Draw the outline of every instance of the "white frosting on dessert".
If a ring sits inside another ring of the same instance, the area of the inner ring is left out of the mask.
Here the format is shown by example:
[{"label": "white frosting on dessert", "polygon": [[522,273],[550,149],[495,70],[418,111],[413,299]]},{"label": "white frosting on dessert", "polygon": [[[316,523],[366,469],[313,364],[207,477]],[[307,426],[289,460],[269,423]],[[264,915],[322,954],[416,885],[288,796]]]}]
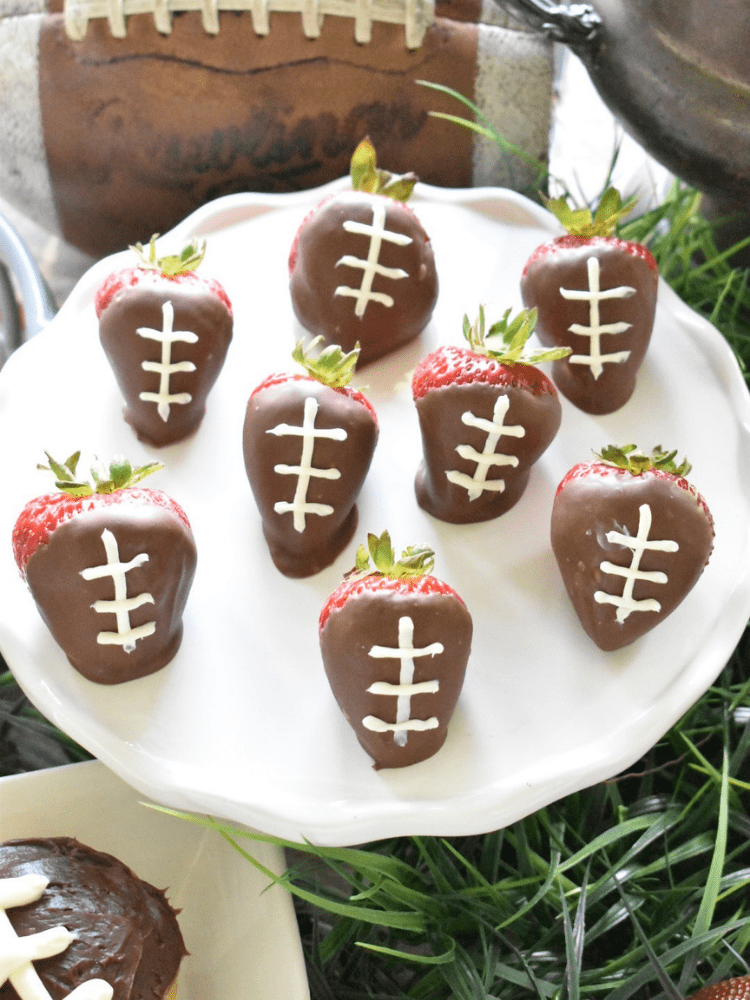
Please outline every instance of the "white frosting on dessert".
[{"label": "white frosting on dessert", "polygon": [[172,354],[172,346],[175,342],[196,343],[199,338],[193,331],[174,331],[174,309],[170,300],[162,305],[163,324],[161,329],[142,327],[136,329],[138,335],[161,343],[161,358],[160,362],[143,361],[141,366],[145,371],[158,373],[160,377],[158,392],[143,391],[138,395],[141,400],[156,403],[159,415],[164,422],[168,421],[172,404],[189,404],[193,398],[188,392],[176,393],[170,392],[170,379],[173,374],[179,372],[192,372],[196,370],[195,363],[188,361],[173,362],[171,358]]},{"label": "white frosting on dessert", "polygon": [[595,380],[603,373],[605,363],[622,363],[630,356],[630,350],[608,353],[602,353],[601,337],[608,334],[616,334],[626,332],[632,324],[625,322],[601,324],[599,304],[602,300],[629,298],[636,294],[636,289],[630,286],[619,286],[604,290],[600,290],[600,265],[597,257],[591,257],[587,259],[588,290],[575,290],[560,288],[560,295],[567,300],[589,301],[589,325],[572,324],[568,328],[572,333],[590,338],[589,354],[571,354],[567,360],[572,364],[588,365]]},{"label": "white frosting on dessert", "polygon": [[362,318],[370,301],[375,301],[389,308],[394,305],[394,299],[386,293],[372,291],[372,285],[376,274],[392,280],[399,280],[410,276],[404,269],[387,267],[378,262],[383,241],[402,246],[410,244],[413,240],[404,234],[390,231],[385,229],[386,211],[386,201],[379,201],[373,205],[373,221],[371,225],[351,220],[344,221],[343,227],[347,232],[370,236],[367,259],[363,259],[350,255],[345,255],[337,261],[336,266],[344,265],[363,270],[362,279],[359,289],[343,285],[338,286],[333,293],[337,296],[346,296],[355,298],[355,316]]},{"label": "white frosting on dessert", "polygon": [[362,723],[365,728],[377,732],[393,732],[395,742],[402,746],[406,744],[409,730],[420,731],[436,728],[440,722],[435,716],[423,721],[411,718],[411,698],[416,693],[436,693],[440,687],[438,679],[414,684],[415,658],[440,654],[445,650],[441,642],[435,642],[421,648],[414,648],[414,624],[411,616],[401,616],[398,625],[398,648],[373,645],[367,654],[373,658],[400,659],[399,683],[375,682],[367,690],[372,693],[397,698],[396,723],[389,723],[372,716],[363,717]]},{"label": "white frosting on dessert", "polygon": [[314,397],[307,397],[304,404],[303,423],[299,426],[282,423],[266,431],[277,436],[297,435],[303,440],[299,466],[280,463],[274,466],[274,472],[283,475],[294,475],[298,477],[294,497],[291,502],[281,501],[275,503],[274,510],[280,514],[292,512],[294,529],[300,533],[305,530],[307,513],[325,516],[332,514],[334,509],[331,505],[308,502],[307,496],[310,480],[316,477],[335,481],[341,477],[341,471],[335,468],[325,469],[314,468],[312,464],[316,439],[323,438],[342,442],[348,437],[345,428],[315,428],[315,422],[319,407],[318,400]]},{"label": "white frosting on dessert", "polygon": [[470,411],[464,412],[461,418],[465,425],[485,431],[488,435],[481,453],[468,443],[457,446],[456,450],[460,457],[477,463],[477,467],[472,477],[457,470],[446,470],[446,476],[450,482],[466,489],[470,500],[478,499],[484,491],[503,492],[506,482],[502,479],[487,480],[487,475],[490,468],[500,466],[516,467],[519,463],[518,457],[495,452],[502,435],[520,438],[526,435],[525,428],[521,425],[504,425],[504,420],[510,404],[508,396],[502,394],[496,399],[491,420],[477,416]]},{"label": "white frosting on dessert", "polygon": [[122,645],[125,652],[132,652],[135,648],[137,641],[154,633],[156,626],[154,620],[132,628],[130,621],[130,611],[148,603],[154,603],[154,597],[147,592],[128,598],[126,574],[131,570],[144,564],[149,558],[147,553],[138,554],[128,562],[121,562],[118,544],[113,533],[108,529],[104,529],[101,536],[107,559],[106,564],[85,569],[79,574],[87,581],[98,579],[108,576],[113,579],[116,597],[112,600],[97,600],[91,607],[98,613],[112,613],[116,615],[117,632],[102,631],[97,634],[97,643],[104,645]]},{"label": "white frosting on dessert", "polygon": [[633,596],[635,581],[641,581],[664,585],[669,581],[667,575],[659,571],[643,571],[639,568],[643,552],[647,550],[671,553],[678,551],[678,543],[672,540],[649,540],[648,536],[651,528],[652,514],[649,504],[642,504],[639,508],[639,522],[637,534],[633,536],[617,531],[607,531],[606,538],[610,543],[625,546],[632,551],[631,563],[627,566],[620,566],[606,560],[599,565],[602,572],[624,578],[623,594],[619,596],[600,591],[595,591],[594,598],[598,604],[611,604],[617,608],[616,617],[617,622],[622,624],[633,611],[659,611],[661,606],[658,600],[651,598],[636,600]]},{"label": "white frosting on dessert", "polygon": [[[0,879],[0,986],[8,981],[22,1000],[53,1000],[33,967],[34,962],[61,954],[75,938],[63,925],[21,937],[17,935],[5,911],[12,908],[28,905],[40,899],[48,885],[48,878],[34,873],[13,877]],[[112,1000],[113,988],[102,979],[92,979],[81,984],[67,995],[67,1000]]]}]

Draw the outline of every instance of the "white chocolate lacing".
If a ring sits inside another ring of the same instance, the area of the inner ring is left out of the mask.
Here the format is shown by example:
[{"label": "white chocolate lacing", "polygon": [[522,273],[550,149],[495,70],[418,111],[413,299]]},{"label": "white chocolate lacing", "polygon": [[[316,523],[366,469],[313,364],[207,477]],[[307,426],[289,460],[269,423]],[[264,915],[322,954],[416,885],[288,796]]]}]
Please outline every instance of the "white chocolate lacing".
[{"label": "white chocolate lacing", "polygon": [[460,457],[478,464],[472,477],[457,470],[446,470],[446,478],[453,484],[466,489],[470,501],[479,498],[485,490],[492,492],[504,492],[505,480],[501,478],[488,480],[487,476],[491,467],[507,466],[514,468],[519,465],[518,457],[495,452],[502,435],[507,435],[517,438],[525,437],[525,428],[521,425],[505,425],[504,420],[510,404],[509,398],[505,395],[499,395],[495,401],[492,420],[488,420],[469,411],[462,413],[461,420],[466,425],[486,432],[487,436],[483,450],[479,452],[471,445],[461,444],[455,449]]},{"label": "white chocolate lacing", "polygon": [[604,363],[621,363],[627,360],[631,352],[627,350],[609,353],[602,353],[601,339],[603,335],[624,333],[633,325],[625,321],[608,324],[602,324],[600,320],[600,301],[614,299],[626,299],[636,294],[636,289],[630,286],[621,286],[600,290],[600,267],[598,258],[592,257],[587,260],[587,269],[589,288],[583,291],[560,288],[560,295],[568,300],[589,302],[589,325],[573,324],[567,328],[576,335],[590,338],[590,354],[572,354],[567,358],[570,364],[588,365],[595,380],[604,372]]},{"label": "white chocolate lacing", "polygon": [[[31,873],[0,880],[0,988],[7,980],[22,1000],[51,1000],[51,996],[34,968],[34,962],[57,955],[65,951],[74,939],[74,935],[62,925],[51,927],[43,931],[22,936],[17,935],[5,911],[12,908],[26,906],[41,898],[49,883],[47,877]],[[112,1000],[113,988],[102,979],[91,979],[82,983],[66,996],[68,1000]]]},{"label": "white chocolate lacing", "polygon": [[171,31],[171,15],[178,12],[197,11],[201,13],[203,27],[207,34],[219,34],[221,11],[245,11],[250,13],[256,35],[267,35],[270,31],[270,15],[275,12],[300,13],[305,37],[317,38],[320,34],[323,21],[326,16],[353,18],[355,41],[364,44],[370,42],[373,22],[381,22],[404,26],[406,47],[413,50],[420,47],[427,29],[434,20],[434,0],[64,0],[64,19],[66,34],[74,41],[83,40],[91,19],[107,19],[113,37],[125,37],[127,33],[127,17],[134,14],[151,14],[158,32],[168,35]]},{"label": "white chocolate lacing", "polygon": [[412,243],[412,239],[404,234],[385,229],[386,217],[385,201],[372,205],[373,219],[372,224],[360,223],[353,220],[345,220],[342,227],[346,232],[370,237],[367,258],[363,259],[349,254],[342,256],[336,263],[336,268],[342,265],[362,271],[362,279],[359,288],[342,285],[335,287],[334,296],[347,296],[355,299],[355,315],[359,318],[363,317],[369,302],[375,301],[390,309],[394,304],[394,298],[387,293],[371,291],[374,278],[378,275],[391,280],[400,280],[409,276],[407,272],[401,268],[392,268],[379,263],[380,252],[384,241],[402,247]]},{"label": "white chocolate lacing", "polygon": [[400,662],[399,683],[395,684],[377,680],[366,689],[369,693],[397,698],[397,714],[395,723],[389,723],[375,716],[366,716],[362,721],[363,726],[371,731],[381,733],[393,732],[394,742],[401,746],[406,745],[409,731],[421,732],[437,728],[439,724],[437,716],[422,720],[411,718],[411,699],[413,695],[424,693],[438,693],[440,683],[437,679],[414,683],[415,657],[433,656],[444,653],[444,647],[439,641],[422,648],[414,648],[414,622],[409,616],[402,616],[398,624],[398,648],[373,645],[367,654],[371,657],[381,659],[397,658]]},{"label": "white chocolate lacing", "polygon": [[154,620],[132,628],[130,621],[130,612],[146,604],[154,604],[154,597],[146,592],[128,598],[126,574],[149,560],[148,553],[141,553],[127,562],[121,562],[118,543],[114,535],[109,529],[105,528],[101,536],[107,559],[106,563],[79,571],[86,582],[110,576],[113,580],[115,595],[113,600],[96,600],[92,606],[94,611],[101,614],[114,614],[116,618],[117,632],[102,631],[97,634],[97,642],[102,645],[120,645],[127,654],[135,649],[137,641],[153,634],[157,628]]},{"label": "white chocolate lacing", "polygon": [[639,508],[639,523],[636,537],[616,530],[607,532],[606,539],[611,544],[621,545],[631,550],[632,554],[631,563],[627,566],[620,566],[605,559],[599,566],[602,573],[611,574],[622,578],[624,582],[622,595],[615,595],[600,591],[594,592],[594,599],[597,603],[613,605],[616,609],[616,621],[621,625],[632,612],[661,611],[661,603],[654,598],[636,600],[633,596],[635,582],[642,581],[662,586],[668,582],[668,576],[660,571],[644,571],[640,569],[640,562],[644,551],[656,551],[668,553],[678,552],[679,546],[675,540],[653,540],[648,538],[652,522],[652,513],[649,504],[642,504]]},{"label": "white chocolate lacing", "polygon": [[341,471],[335,468],[317,468],[312,465],[316,439],[325,439],[341,442],[347,439],[347,431],[343,428],[316,428],[315,423],[319,407],[318,400],[314,397],[306,397],[304,404],[302,425],[290,425],[285,422],[265,431],[276,436],[295,436],[301,439],[301,457],[298,465],[276,464],[273,469],[277,474],[298,476],[293,502],[279,501],[274,504],[274,511],[279,514],[292,512],[294,530],[301,533],[305,530],[307,513],[325,517],[333,514],[334,508],[328,504],[316,503],[308,501],[307,494],[311,479],[316,478],[331,480],[341,479]]}]

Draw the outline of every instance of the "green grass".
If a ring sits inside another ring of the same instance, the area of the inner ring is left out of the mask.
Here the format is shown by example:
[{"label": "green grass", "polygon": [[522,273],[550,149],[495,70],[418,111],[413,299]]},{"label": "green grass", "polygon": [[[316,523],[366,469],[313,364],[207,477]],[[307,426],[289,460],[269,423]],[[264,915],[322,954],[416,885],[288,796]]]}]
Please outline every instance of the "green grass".
[{"label": "green grass", "polygon": [[[354,849],[295,847],[289,853],[292,863],[280,881],[296,898],[313,998],[344,1000],[393,997],[475,1000],[479,998],[636,998],[688,996],[707,981],[750,973],[750,783],[750,745],[748,660],[750,640],[747,634],[716,684],[630,772],[565,798],[500,831],[483,836],[397,838]],[[191,818],[215,828],[253,863],[253,837],[212,820]]]},{"label": "green grass", "polygon": [[[489,835],[451,838],[407,837],[341,850],[289,847],[290,867],[279,881],[294,896],[314,1000],[374,1000],[378,998],[538,1000],[684,998],[708,982],[750,972],[750,630],[746,630],[733,656],[711,688],[629,772],[565,798],[512,825]],[[747,271],[733,269],[728,255],[717,251],[712,226],[701,216],[698,193],[676,184],[663,206],[621,226],[621,234],[649,243],[665,278],[691,307],[714,323],[732,347],[744,372],[750,367],[750,295]],[[27,705],[9,674],[0,675],[0,774],[42,765],[59,755],[78,760],[83,754]],[[210,820],[185,817],[214,827],[253,863],[253,838]]]}]

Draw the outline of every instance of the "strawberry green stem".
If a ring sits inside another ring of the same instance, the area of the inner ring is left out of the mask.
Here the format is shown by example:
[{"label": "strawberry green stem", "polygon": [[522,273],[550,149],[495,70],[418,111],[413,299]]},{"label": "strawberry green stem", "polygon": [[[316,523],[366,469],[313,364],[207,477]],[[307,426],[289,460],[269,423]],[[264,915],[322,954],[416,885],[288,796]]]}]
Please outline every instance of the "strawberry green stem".
[{"label": "strawberry green stem", "polygon": [[650,455],[645,455],[634,443],[622,446],[610,445],[602,449],[601,453],[595,453],[596,457],[605,464],[626,470],[635,476],[651,470],[660,470],[685,478],[693,467],[685,458],[679,464],[675,462],[677,451],[665,452],[659,444],[653,449]]},{"label": "strawberry green stem", "polygon": [[545,205],[555,216],[570,235],[583,237],[610,236],[615,232],[617,223],[631,211],[638,200],[635,196],[624,203],[618,190],[611,186],[603,194],[595,214],[588,209],[572,209],[564,197],[553,199],[544,198]]},{"label": "strawberry green stem", "polygon": [[206,251],[206,241],[192,240],[182,251],[179,255],[168,255],[160,258],[156,257],[156,242],[159,234],[153,234],[150,240],[147,251],[140,242],[129,248],[139,257],[139,266],[146,269],[159,271],[166,276],[171,277],[195,271],[203,261]]},{"label": "strawberry green stem", "polygon": [[[527,342],[536,325],[537,313],[536,309],[522,311],[515,317],[511,319],[511,309],[507,310],[499,321],[494,324],[486,332],[484,307],[480,305],[477,319],[472,325],[466,315],[463,320],[463,334],[473,352],[488,357],[505,365],[522,364],[534,365],[538,363],[557,360],[568,356],[571,352],[570,348],[564,347],[547,350],[527,351]],[[486,343],[489,337],[498,338],[502,348],[497,350]]]},{"label": "strawberry green stem", "polygon": [[86,497],[95,494],[109,494],[135,485],[150,474],[163,468],[163,463],[153,462],[134,469],[126,458],[120,457],[113,459],[104,471],[96,467],[90,469],[93,483],[77,478],[77,467],[80,456],[79,450],[62,462],[56,461],[45,451],[49,465],[38,464],[37,469],[51,472],[55,475],[57,488],[72,496]]},{"label": "strawberry green stem", "polygon": [[[402,552],[401,559],[397,560],[387,529],[379,536],[368,532],[367,545],[360,545],[357,551],[355,568],[350,575],[379,575],[396,579],[414,579],[430,573],[434,567],[435,555],[434,551],[426,545],[410,546]],[[371,558],[373,566],[369,565]]]},{"label": "strawberry green stem", "polygon": [[375,148],[367,136],[357,145],[350,162],[350,176],[353,189],[387,196],[404,203],[411,195],[418,180],[417,176],[411,172],[401,175],[395,175],[377,166]]},{"label": "strawberry green stem", "polygon": [[334,389],[342,388],[350,383],[360,354],[360,346],[358,342],[351,352],[345,353],[339,345],[329,345],[316,357],[311,357],[310,352],[325,338],[318,336],[312,340],[306,348],[302,339],[298,341],[292,353],[293,359],[303,366],[308,374],[320,382]]}]

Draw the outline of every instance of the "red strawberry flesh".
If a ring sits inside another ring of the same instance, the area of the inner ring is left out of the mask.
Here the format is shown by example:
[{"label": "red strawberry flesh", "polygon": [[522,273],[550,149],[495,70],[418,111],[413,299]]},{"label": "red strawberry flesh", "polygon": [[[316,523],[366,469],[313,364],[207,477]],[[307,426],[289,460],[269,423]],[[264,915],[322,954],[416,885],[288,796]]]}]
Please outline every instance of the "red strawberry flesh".
[{"label": "red strawberry flesh", "polygon": [[536,395],[544,393],[556,394],[556,389],[548,377],[535,366],[523,364],[507,365],[487,356],[459,346],[446,346],[437,349],[425,357],[416,368],[412,380],[412,394],[415,400],[424,397],[430,390],[446,386],[479,383],[526,388]]},{"label": "red strawberry flesh", "polygon": [[642,244],[629,241],[616,237],[606,237],[602,236],[588,237],[566,234],[537,247],[525,264],[521,276],[525,276],[532,263],[549,254],[553,254],[557,251],[585,247],[591,247],[604,245],[621,250],[634,257],[642,259],[653,271],[658,273],[658,265],[650,251]]},{"label": "red strawberry flesh", "polygon": [[186,514],[179,504],[162,491],[138,487],[130,487],[125,490],[120,490],[107,494],[94,493],[86,497],[75,497],[63,492],[43,495],[28,502],[19,516],[13,529],[12,542],[15,559],[21,574],[25,576],[27,564],[30,558],[39,547],[47,544],[52,534],[57,527],[82,513],[121,503],[156,506],[173,513],[190,529],[190,524]]},{"label": "red strawberry flesh", "polygon": [[166,275],[158,269],[135,267],[114,272],[107,277],[98,290],[95,297],[95,308],[98,319],[117,293],[123,289],[144,286],[162,287],[168,282],[185,285],[193,285],[208,289],[218,297],[232,316],[232,307],[231,302],[223,286],[215,279],[203,276],[194,271],[184,272],[178,275]]},{"label": "red strawberry flesh", "polygon": [[[586,479],[592,476],[606,477],[611,476],[632,476],[631,472],[626,469],[596,461],[581,462],[570,469],[558,485],[556,493],[560,493],[572,482],[578,479]],[[708,520],[713,532],[714,524],[712,515],[703,497],[685,477],[676,475],[663,469],[652,469],[643,474],[653,478],[666,480],[673,483],[693,496],[698,506],[702,509]]]},{"label": "red strawberry flesh", "polygon": [[373,758],[375,768],[408,766],[432,757],[444,744],[451,718],[462,687],[472,642],[472,619],[465,604],[452,588],[429,574],[404,579],[377,573],[347,580],[333,592],[321,614],[319,634],[322,659],[332,691],[363,749]]},{"label": "red strawberry flesh", "polygon": [[[251,399],[264,389],[285,384],[291,381],[316,381],[311,376],[295,373],[276,373],[270,375],[257,385],[250,395]],[[334,390],[348,397],[366,407],[377,423],[377,414],[371,403],[363,393],[349,386],[340,386]]]},{"label": "red strawberry flesh", "polygon": [[323,629],[332,611],[342,608],[350,598],[366,592],[378,592],[415,595],[422,594],[441,594],[453,597],[465,605],[464,601],[452,587],[432,575],[427,574],[417,577],[401,579],[374,573],[363,577],[353,577],[346,580],[338,586],[330,596],[321,612],[319,619],[319,630]]},{"label": "red strawberry flesh", "polygon": [[555,495],[551,523],[551,543],[568,595],[585,632],[604,651],[618,650],[646,634],[671,614],[697,583],[711,554],[714,538],[713,520],[701,495],[683,476],[652,467],[639,473],[597,461],[580,463],[564,477]]}]

